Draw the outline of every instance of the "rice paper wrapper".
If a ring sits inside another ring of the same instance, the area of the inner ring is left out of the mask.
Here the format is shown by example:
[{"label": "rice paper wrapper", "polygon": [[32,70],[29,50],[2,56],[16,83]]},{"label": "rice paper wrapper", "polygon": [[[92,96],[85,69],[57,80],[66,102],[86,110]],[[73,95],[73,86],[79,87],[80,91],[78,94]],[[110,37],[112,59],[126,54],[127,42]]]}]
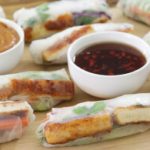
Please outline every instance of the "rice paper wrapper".
[{"label": "rice paper wrapper", "polygon": [[18,139],[22,136],[23,132],[24,128],[23,130],[22,122],[20,118],[20,117],[13,115],[9,115],[1,116],[0,114],[0,143],[2,143],[9,142],[13,140]]},{"label": "rice paper wrapper", "polygon": [[45,3],[36,7],[30,8],[31,9],[24,8],[17,10],[14,14],[14,20],[24,29],[25,33],[25,39],[27,42],[31,42],[32,40],[41,38],[46,37],[62,30],[66,29],[66,28],[79,25],[92,24],[96,22],[98,23],[101,22],[105,22],[111,18],[110,15],[109,8],[105,0],[75,0],[77,1],[71,0],[61,0],[59,1]]},{"label": "rice paper wrapper", "polygon": [[142,22],[148,25],[150,25],[150,1],[148,0],[120,0],[118,4],[118,5],[126,16],[130,17],[135,20]]},{"label": "rice paper wrapper", "polygon": [[[95,115],[103,115],[104,112],[110,113],[110,115],[112,115],[115,109],[118,108],[123,108],[135,106],[148,107],[150,106],[150,94],[148,93],[141,93],[139,94],[132,94],[126,95],[111,99],[103,101],[91,102],[86,102],[80,103],[74,106],[61,108],[53,108],[51,112],[52,113],[47,114],[47,120],[42,123],[41,124],[37,130],[36,134],[42,144],[46,147],[57,147],[70,146],[83,145],[102,141],[106,140],[110,140],[127,136],[132,135],[143,132],[150,129],[150,125],[142,122],[137,124],[131,123],[133,124],[118,125],[113,122],[112,129],[111,131],[103,133],[98,133],[93,135],[80,138],[76,138],[75,140],[69,140],[61,144],[52,144],[47,142],[45,134],[45,131],[48,124],[55,123],[60,125],[66,123],[70,122],[73,120],[79,120],[79,119],[91,117]],[[99,103],[100,104],[100,106],[98,111],[98,106],[94,105]],[[80,124],[80,129],[82,125],[84,124]],[[51,129],[51,133],[53,131],[52,127]],[[67,135],[69,135],[68,133],[67,131]]]},{"label": "rice paper wrapper", "polygon": [[[74,94],[74,88],[73,84],[64,68],[59,70],[47,72],[43,71],[32,71],[19,73],[6,75],[2,75],[0,78],[1,81],[0,86],[0,99],[6,101],[9,97],[9,99],[14,101],[19,99],[20,100],[27,101],[32,107],[35,111],[45,111],[50,109],[55,105],[63,101],[67,100],[71,100]],[[5,94],[4,90],[5,91],[7,92]]]}]

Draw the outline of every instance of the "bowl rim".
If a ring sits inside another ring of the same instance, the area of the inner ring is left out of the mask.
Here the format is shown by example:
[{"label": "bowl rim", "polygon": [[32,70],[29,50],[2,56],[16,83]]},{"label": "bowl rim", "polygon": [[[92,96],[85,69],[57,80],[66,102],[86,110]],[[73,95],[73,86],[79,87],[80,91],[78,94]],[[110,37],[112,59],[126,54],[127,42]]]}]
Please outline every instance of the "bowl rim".
[{"label": "bowl rim", "polygon": [[19,41],[14,45],[10,48],[0,53],[0,56],[4,55],[8,53],[9,53],[14,50],[23,42],[24,44],[24,33],[22,29],[18,24],[13,21],[9,19],[4,18],[0,18],[0,22],[4,23],[5,24],[10,27],[16,31],[19,37]]},{"label": "bowl rim", "polygon": [[[86,39],[90,38],[94,36],[106,34],[115,34],[115,35],[117,34],[123,36],[130,36],[130,37],[141,41],[145,46],[150,48],[150,46],[141,38],[137,36],[133,35],[132,34],[118,31],[101,31],[103,32],[91,33],[87,35],[85,35],[81,37],[71,44],[68,50],[67,55],[67,60],[69,65],[69,63],[74,67],[80,72],[80,71],[91,76],[101,78],[99,77],[104,78],[119,78],[126,77],[137,74],[139,72],[143,71],[143,69],[147,68],[150,64],[150,51],[146,51],[149,53],[149,58],[147,59],[146,57],[146,62],[143,66],[136,70],[125,74],[113,75],[107,75],[97,74],[90,72],[87,71],[83,69],[76,65],[71,57],[72,52],[74,48],[74,46],[75,46],[81,41],[86,38]],[[75,56],[74,54],[73,59]],[[149,71],[150,73],[150,68]],[[94,42],[93,43],[94,45]]]}]

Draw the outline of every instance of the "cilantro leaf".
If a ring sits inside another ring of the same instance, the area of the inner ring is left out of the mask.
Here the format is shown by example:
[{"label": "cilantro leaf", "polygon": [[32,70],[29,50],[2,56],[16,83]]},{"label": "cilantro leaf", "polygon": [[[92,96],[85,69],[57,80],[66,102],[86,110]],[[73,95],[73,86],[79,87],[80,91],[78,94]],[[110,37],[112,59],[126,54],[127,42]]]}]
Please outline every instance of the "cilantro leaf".
[{"label": "cilantro leaf", "polygon": [[49,9],[48,5],[49,4],[45,3],[41,5],[40,5],[36,8],[38,12],[41,11],[45,11]]},{"label": "cilantro leaf", "polygon": [[90,111],[89,110],[87,107],[83,106],[78,106],[80,107],[76,107],[73,111],[75,113],[79,115],[86,114]]},{"label": "cilantro leaf", "polygon": [[85,106],[79,106],[73,109],[73,112],[78,115],[86,115],[95,114],[99,112],[104,110],[106,106],[107,105],[103,102],[96,102],[92,105],[94,106],[92,106],[89,108],[88,108]]},{"label": "cilantro leaf", "polygon": [[49,15],[47,11],[49,8],[47,3],[45,3],[41,5],[36,8],[37,14],[38,14],[40,19],[42,22],[46,20],[48,20],[46,19],[50,16]]},{"label": "cilantro leaf", "polygon": [[37,21],[35,18],[29,18],[31,19],[27,20],[27,25],[31,27],[34,26],[35,23],[36,25]]},{"label": "cilantro leaf", "polygon": [[90,109],[90,114],[95,114],[99,112],[100,111],[104,110],[106,106],[107,105],[103,102],[96,102]]}]

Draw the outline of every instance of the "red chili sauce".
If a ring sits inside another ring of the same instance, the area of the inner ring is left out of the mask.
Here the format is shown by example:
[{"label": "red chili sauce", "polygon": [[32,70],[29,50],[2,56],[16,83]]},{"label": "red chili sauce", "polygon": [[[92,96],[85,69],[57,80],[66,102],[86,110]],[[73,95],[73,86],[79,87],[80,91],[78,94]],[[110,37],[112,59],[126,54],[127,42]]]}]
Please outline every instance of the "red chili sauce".
[{"label": "red chili sauce", "polygon": [[144,55],[135,48],[121,43],[102,43],[94,45],[93,45],[86,48],[78,54],[76,55],[75,60],[75,64],[81,68],[89,72],[102,75],[117,75],[129,73],[134,71],[142,67],[146,62]]}]

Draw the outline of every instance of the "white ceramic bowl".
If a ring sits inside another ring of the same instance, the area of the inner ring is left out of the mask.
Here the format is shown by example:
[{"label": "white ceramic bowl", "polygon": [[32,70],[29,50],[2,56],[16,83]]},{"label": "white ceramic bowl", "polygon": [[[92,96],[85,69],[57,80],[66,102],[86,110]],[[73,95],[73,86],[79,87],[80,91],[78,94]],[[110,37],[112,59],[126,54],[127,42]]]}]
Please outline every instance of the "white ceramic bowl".
[{"label": "white ceramic bowl", "polygon": [[[149,74],[150,70],[150,48],[148,44],[146,43],[140,38],[136,36],[127,33],[117,32],[107,31],[109,32],[104,32],[91,34],[80,38],[73,43],[70,47],[67,55],[69,71],[72,78],[77,85],[79,87],[84,91],[89,94],[97,97],[104,98],[109,98],[126,94],[132,93],[138,90],[143,84],[146,80]],[[74,62],[74,58],[80,51],[89,46],[95,44],[99,43],[103,43],[104,42],[110,42],[123,43],[129,45],[130,45],[136,48],[141,52],[142,52],[146,59],[146,63],[144,66],[133,72],[121,75],[115,75],[111,76],[94,74],[86,71],[77,66]]]},{"label": "white ceramic bowl", "polygon": [[0,74],[3,74],[8,72],[14,68],[19,62],[23,54],[24,48],[24,33],[22,29],[21,29],[19,25],[18,25],[14,22],[7,19],[4,19],[0,18],[0,22],[2,22],[12,28],[18,33],[19,37],[19,41],[11,48],[5,51],[0,53]]}]

